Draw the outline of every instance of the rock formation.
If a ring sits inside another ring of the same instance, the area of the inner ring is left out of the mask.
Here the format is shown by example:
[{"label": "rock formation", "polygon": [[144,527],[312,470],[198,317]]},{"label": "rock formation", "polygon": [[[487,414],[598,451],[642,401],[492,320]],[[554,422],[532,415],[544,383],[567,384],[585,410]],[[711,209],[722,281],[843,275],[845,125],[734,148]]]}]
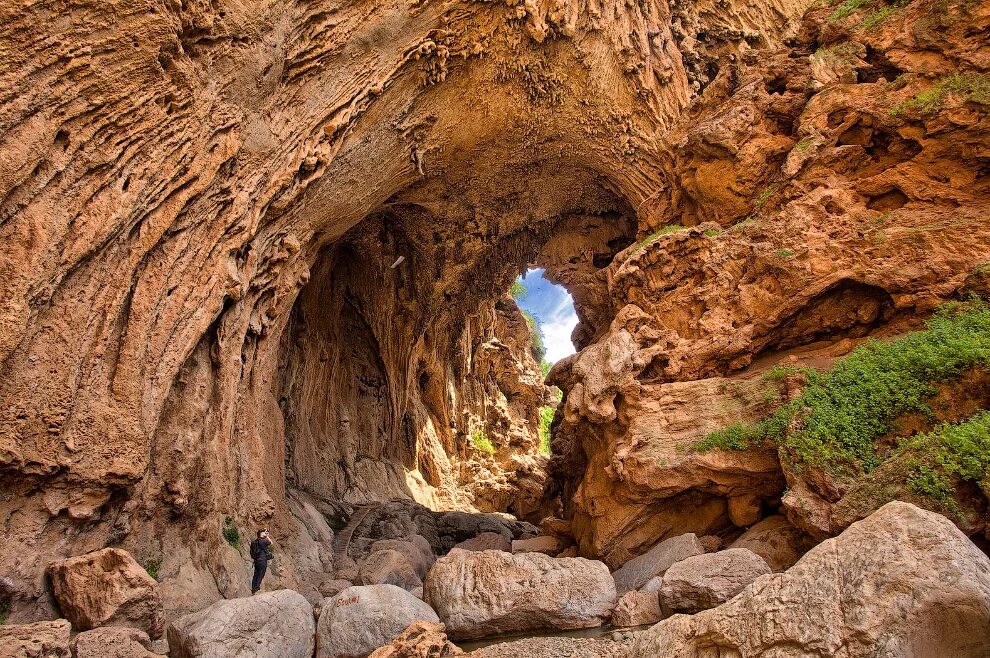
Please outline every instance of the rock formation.
[{"label": "rock formation", "polygon": [[823,655],[851,658],[862,656],[955,656],[969,658],[985,657],[990,638],[990,560],[944,517],[906,503],[892,502],[832,540],[826,540],[785,573],[762,576],[730,602],[694,616],[676,615],[658,624],[638,638],[630,655],[635,658],[671,655],[687,658],[717,654],[790,657]]},{"label": "rock formation", "polygon": [[[306,2],[279,0],[81,0],[68,8],[43,1],[0,4],[0,472],[6,547],[0,554],[0,607],[14,624],[58,618],[60,604],[78,628],[113,622],[112,612],[91,623],[77,614],[57,565],[108,550],[132,554],[176,630],[213,604],[252,617],[246,578],[247,542],[258,527],[271,527],[278,556],[265,587],[296,590],[314,604],[355,583],[394,583],[416,592],[432,560],[484,532],[557,554],[577,554],[616,569],[621,592],[640,588],[675,562],[652,552],[690,535],[692,556],[741,542],[783,570],[813,543],[838,534],[892,498],[909,498],[949,514],[968,535],[990,539],[985,459],[947,473],[934,448],[902,442],[937,430],[934,421],[965,422],[990,405],[984,358],[944,383],[931,399],[951,402],[875,436],[876,463],[839,477],[773,437],[706,448],[709,435],[799,404],[810,380],[803,366],[827,369],[869,338],[888,339],[916,329],[947,301],[990,294],[989,6],[967,0],[792,0],[605,3],[593,0]],[[507,292],[514,277],[532,265],[572,293],[579,322],[572,338],[579,352],[555,365],[544,383],[527,320]],[[564,392],[553,422],[552,456],[540,454],[540,407],[557,404],[550,384]],[[557,557],[527,554],[497,558],[546,576]],[[608,618],[614,598],[606,587],[581,615],[581,623]],[[776,434],[791,437],[808,415],[798,408]],[[760,521],[780,513],[790,525],[767,535]],[[459,551],[432,568],[487,558]]]}]

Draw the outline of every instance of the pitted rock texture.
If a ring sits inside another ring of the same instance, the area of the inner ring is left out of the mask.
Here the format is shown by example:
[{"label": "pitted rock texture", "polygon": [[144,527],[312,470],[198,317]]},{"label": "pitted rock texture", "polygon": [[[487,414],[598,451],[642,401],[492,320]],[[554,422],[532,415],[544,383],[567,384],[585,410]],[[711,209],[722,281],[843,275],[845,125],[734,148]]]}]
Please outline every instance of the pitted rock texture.
[{"label": "pitted rock texture", "polygon": [[70,643],[71,624],[66,620],[61,620],[39,622],[21,625],[0,625],[0,658],[71,658]]},{"label": "pitted rock texture", "polygon": [[51,565],[49,572],[59,608],[76,629],[84,631],[102,626],[123,626],[137,628],[156,638],[164,634],[165,624],[163,604],[158,584],[125,550],[110,548],[57,562]]},{"label": "pitted rock texture", "polygon": [[418,621],[413,623],[388,645],[375,650],[368,658],[447,658],[463,655],[463,651],[449,641],[445,633],[443,624],[425,621]]},{"label": "pitted rock texture", "polygon": [[990,642],[990,559],[945,517],[902,502],[893,502],[808,552],[800,562],[784,573],[761,576],[730,602],[693,616],[674,615],[639,636],[629,656],[643,658],[668,655],[691,658],[721,653],[751,658],[770,656],[783,658],[818,655],[840,658],[922,656],[954,656],[972,658],[984,657]]}]

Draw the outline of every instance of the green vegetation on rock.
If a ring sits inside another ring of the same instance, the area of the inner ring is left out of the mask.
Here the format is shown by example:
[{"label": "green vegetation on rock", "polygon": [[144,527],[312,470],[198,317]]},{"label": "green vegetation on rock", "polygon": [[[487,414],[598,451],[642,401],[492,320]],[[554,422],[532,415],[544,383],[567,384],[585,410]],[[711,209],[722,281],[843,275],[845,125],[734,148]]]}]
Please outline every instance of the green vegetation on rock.
[{"label": "green vegetation on rock", "polygon": [[908,489],[916,495],[929,498],[940,511],[958,514],[959,510],[953,495],[955,479],[981,484],[985,490],[990,489],[987,479],[990,468],[990,411],[983,411],[962,422],[941,425],[930,432],[913,437],[902,444],[901,451],[911,454],[911,471],[907,481]]},{"label": "green vegetation on rock", "polygon": [[[149,576],[156,580],[158,579],[158,575],[163,562],[163,556],[159,555],[154,557],[148,558],[144,566]],[[239,535],[237,540],[239,545]]]},{"label": "green vegetation on rock", "polygon": [[851,474],[870,471],[883,461],[876,451],[875,441],[892,430],[892,422],[900,415],[911,412],[932,414],[927,402],[937,391],[935,384],[950,381],[968,368],[990,365],[990,308],[984,302],[947,303],[927,324],[927,329],[888,342],[868,341],[840,360],[828,372],[806,371],[807,383],[801,395],[759,422],[735,424],[706,436],[695,448],[702,452],[715,449],[738,450],[773,441],[783,449],[783,455],[797,464],[802,462],[822,467],[836,474]]},{"label": "green vegetation on rock", "polygon": [[222,529],[222,535],[229,545],[235,549],[239,549],[240,541],[239,532],[232,518],[228,516],[224,518],[224,523]]},{"label": "green vegetation on rock", "polygon": [[955,75],[941,79],[929,88],[917,94],[911,98],[893,107],[890,112],[893,116],[909,111],[921,114],[932,114],[938,112],[943,106],[948,95],[953,94],[961,96],[967,100],[985,105],[990,103],[990,75],[969,73]]},{"label": "green vegetation on rock", "polygon": [[510,295],[517,301],[525,300],[528,293],[528,289],[519,279],[513,281],[510,287]]},{"label": "green vegetation on rock", "polygon": [[537,318],[527,311],[520,309],[529,327],[531,340],[531,351],[534,358],[538,363],[542,363],[546,354],[541,325]]},{"label": "green vegetation on rock", "polygon": [[554,415],[555,409],[551,406],[547,405],[540,407],[540,424],[539,428],[540,440],[540,446],[539,450],[541,454],[551,454],[551,435],[550,428]]},{"label": "green vegetation on rock", "polygon": [[483,429],[477,429],[471,436],[472,443],[476,449],[483,453],[490,455],[494,455],[496,451],[496,448],[488,437]]}]

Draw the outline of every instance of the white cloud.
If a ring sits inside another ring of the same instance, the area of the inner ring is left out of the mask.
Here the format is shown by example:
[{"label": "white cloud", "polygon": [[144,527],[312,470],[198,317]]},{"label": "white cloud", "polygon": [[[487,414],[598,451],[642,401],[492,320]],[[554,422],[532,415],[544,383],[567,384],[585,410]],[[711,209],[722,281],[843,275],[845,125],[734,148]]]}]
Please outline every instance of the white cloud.
[{"label": "white cloud", "polygon": [[570,294],[563,293],[558,304],[551,312],[547,318],[542,318],[542,328],[546,350],[546,360],[553,363],[575,352],[570,336],[578,321]]}]

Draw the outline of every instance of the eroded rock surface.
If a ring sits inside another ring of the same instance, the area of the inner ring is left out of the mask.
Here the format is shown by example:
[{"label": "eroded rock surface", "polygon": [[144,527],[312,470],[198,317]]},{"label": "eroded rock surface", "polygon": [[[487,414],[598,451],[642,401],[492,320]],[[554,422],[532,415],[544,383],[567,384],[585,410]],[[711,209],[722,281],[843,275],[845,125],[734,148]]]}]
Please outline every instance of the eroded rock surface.
[{"label": "eroded rock surface", "polygon": [[301,594],[290,590],[279,590],[242,598],[219,601],[203,610],[183,616],[169,624],[167,631],[169,654],[173,658],[189,658],[235,656],[241,654],[256,656],[260,658],[309,658],[313,655],[316,629],[312,606]]},{"label": "eroded rock surface", "polygon": [[463,655],[463,651],[449,641],[445,633],[443,624],[425,621],[417,621],[412,624],[388,645],[375,650],[368,658],[446,658]]},{"label": "eroded rock surface", "polygon": [[151,641],[146,632],[134,628],[106,627],[83,632],[73,637],[71,645],[73,658],[154,658],[159,655],[151,651]]},{"label": "eroded rock surface", "polygon": [[692,614],[720,605],[732,598],[760,576],[771,573],[771,569],[762,558],[748,549],[732,548],[723,551],[691,557],[675,564],[664,574],[659,593],[660,606],[666,614],[684,613]]},{"label": "eroded rock surface", "polygon": [[662,575],[674,564],[690,557],[704,554],[705,550],[698,539],[694,534],[688,533],[662,541],[646,553],[627,562],[619,569],[613,573],[616,589],[620,595],[630,591],[639,589],[654,578]]},{"label": "eroded rock surface", "polygon": [[70,643],[71,624],[66,620],[37,622],[32,624],[16,625],[0,625],[0,658],[71,658]]},{"label": "eroded rock surface", "polygon": [[615,585],[604,563],[578,558],[554,558],[538,553],[511,554],[495,551],[473,551],[455,550],[437,562],[428,574],[424,589],[425,600],[433,607],[453,639],[467,639],[537,629],[573,629],[599,626],[607,619],[616,601]]},{"label": "eroded rock surface", "polygon": [[635,658],[674,655],[685,658],[708,656],[714,651],[750,657],[827,655],[841,658],[950,655],[965,658],[983,657],[990,642],[990,559],[945,517],[902,502],[891,502],[837,536],[810,550],[800,562],[784,573],[762,576],[734,599],[714,609],[691,616],[675,615],[639,636],[630,655]]},{"label": "eroded rock surface", "polygon": [[102,626],[126,626],[140,629],[152,637],[160,637],[165,631],[164,611],[158,583],[124,550],[108,548],[99,551],[57,562],[51,565],[49,572],[59,608],[77,630],[87,630]]}]

